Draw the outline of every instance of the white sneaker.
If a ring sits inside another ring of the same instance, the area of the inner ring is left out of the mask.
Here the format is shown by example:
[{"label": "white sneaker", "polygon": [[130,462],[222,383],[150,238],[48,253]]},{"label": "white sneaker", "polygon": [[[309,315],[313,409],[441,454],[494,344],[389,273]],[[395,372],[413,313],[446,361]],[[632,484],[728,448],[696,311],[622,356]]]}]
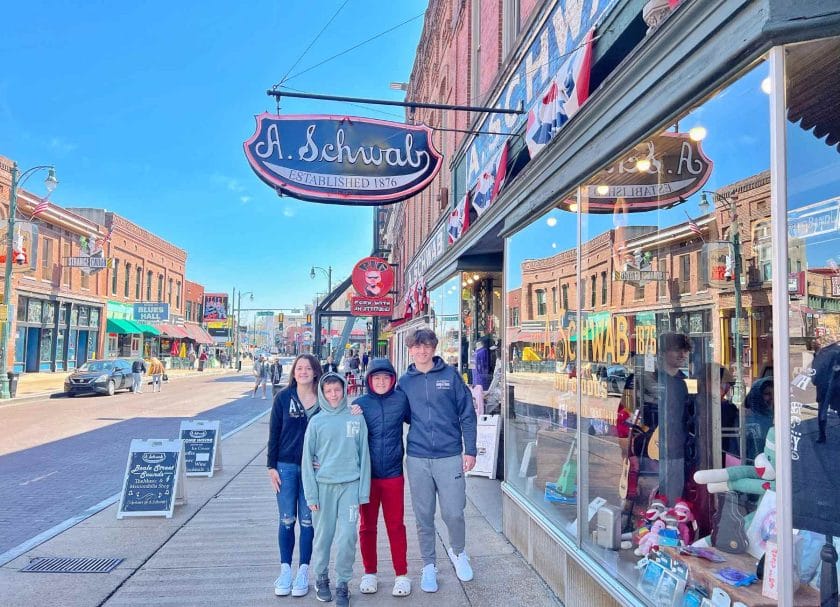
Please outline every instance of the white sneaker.
[{"label": "white sneaker", "polygon": [[364,574],[361,579],[359,589],[361,593],[366,594],[372,594],[377,592],[378,587],[378,583],[377,578],[375,574]]},{"label": "white sneaker", "polygon": [[282,563],[281,566],[281,572],[279,577],[275,581],[274,586],[275,596],[287,596],[291,593],[292,581],[291,568],[289,564]]},{"label": "white sneaker", "polygon": [[423,567],[421,575],[421,589],[425,592],[437,592],[438,588],[437,580],[436,576],[437,572],[437,567],[433,564],[428,564]]},{"label": "white sneaker", "polygon": [[448,555],[454,566],[458,579],[464,582],[467,582],[472,580],[474,576],[469,557],[464,550],[456,556],[451,547],[448,550]]},{"label": "white sneaker", "polygon": [[411,592],[411,579],[407,576],[397,576],[395,580],[393,589],[392,594],[394,596],[408,596]]},{"label": "white sneaker", "polygon": [[309,583],[308,568],[308,564],[301,564],[297,572],[291,592],[292,596],[297,597],[305,596],[309,591],[310,587]]}]

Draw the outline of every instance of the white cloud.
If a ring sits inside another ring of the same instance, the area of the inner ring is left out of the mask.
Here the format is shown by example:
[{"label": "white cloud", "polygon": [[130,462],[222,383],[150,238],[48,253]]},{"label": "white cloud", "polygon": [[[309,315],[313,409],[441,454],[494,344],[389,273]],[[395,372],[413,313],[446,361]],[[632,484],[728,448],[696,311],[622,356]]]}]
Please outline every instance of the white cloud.
[{"label": "white cloud", "polygon": [[69,142],[60,137],[54,137],[50,139],[50,140],[48,145],[50,149],[58,153],[64,154],[69,153],[77,149],[77,145]]}]

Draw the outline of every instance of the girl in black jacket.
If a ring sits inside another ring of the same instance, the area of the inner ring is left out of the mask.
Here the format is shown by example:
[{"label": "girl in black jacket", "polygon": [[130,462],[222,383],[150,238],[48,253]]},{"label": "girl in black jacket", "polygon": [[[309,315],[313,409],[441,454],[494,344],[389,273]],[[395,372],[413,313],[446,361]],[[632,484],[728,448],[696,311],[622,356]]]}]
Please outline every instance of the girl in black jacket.
[{"label": "girl in black jacket", "polygon": [[[321,367],[316,358],[308,354],[297,356],[291,368],[289,386],[277,393],[273,401],[267,450],[267,467],[271,484],[276,493],[280,519],[278,538],[281,566],[280,576],[275,580],[275,595],[280,596],[304,596],[309,590],[308,568],[311,556],[314,533],[311,514],[305,500],[301,478],[301,461],[304,435],[310,418],[318,411],[317,385],[321,375]],[[299,567],[293,582],[291,571],[291,565],[295,542],[295,523],[297,519],[300,523]]]}]

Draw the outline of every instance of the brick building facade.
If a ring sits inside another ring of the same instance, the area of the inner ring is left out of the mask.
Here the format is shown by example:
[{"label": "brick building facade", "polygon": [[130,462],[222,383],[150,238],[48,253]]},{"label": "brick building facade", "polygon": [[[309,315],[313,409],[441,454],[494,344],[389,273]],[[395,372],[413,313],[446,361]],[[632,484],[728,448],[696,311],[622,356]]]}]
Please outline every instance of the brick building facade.
[{"label": "brick building facade", "polygon": [[204,286],[186,279],[185,283],[184,296],[185,307],[184,310],[184,319],[189,322],[202,323],[203,300],[205,291]]}]

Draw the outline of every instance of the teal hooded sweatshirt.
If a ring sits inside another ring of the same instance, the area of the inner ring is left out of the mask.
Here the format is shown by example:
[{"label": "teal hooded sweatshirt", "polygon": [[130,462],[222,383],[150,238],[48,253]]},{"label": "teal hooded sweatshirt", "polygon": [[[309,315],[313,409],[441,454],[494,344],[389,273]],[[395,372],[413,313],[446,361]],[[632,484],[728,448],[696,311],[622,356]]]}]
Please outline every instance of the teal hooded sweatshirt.
[{"label": "teal hooded sweatshirt", "polygon": [[[370,462],[367,427],[363,415],[351,415],[347,401],[346,384],[344,378],[334,373],[329,373],[321,378],[318,388],[320,414],[310,418],[304,438],[302,462],[318,462],[320,467],[302,466],[302,478],[305,496],[308,506],[320,505],[318,486],[324,484],[342,484],[359,480],[359,504],[369,503],[370,487]],[[333,408],[324,397],[323,382],[328,376],[341,380],[343,396],[337,407]]]}]

